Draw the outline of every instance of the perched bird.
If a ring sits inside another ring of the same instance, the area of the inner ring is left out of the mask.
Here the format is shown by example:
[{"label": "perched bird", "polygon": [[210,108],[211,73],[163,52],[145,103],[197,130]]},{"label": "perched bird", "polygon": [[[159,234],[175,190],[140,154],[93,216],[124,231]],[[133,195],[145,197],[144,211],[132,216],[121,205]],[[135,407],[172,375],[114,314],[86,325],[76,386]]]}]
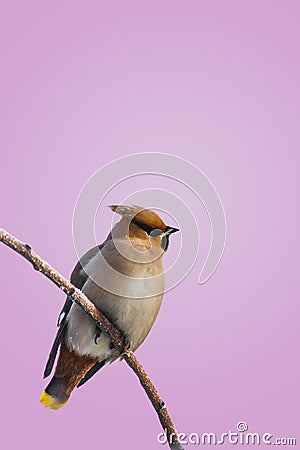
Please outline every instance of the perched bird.
[{"label": "perched bird", "polygon": [[[84,293],[105,316],[123,333],[133,352],[142,344],[152,327],[160,308],[164,290],[164,272],[162,264],[162,258],[169,245],[169,236],[179,229],[167,226],[155,212],[138,206],[112,205],[110,209],[121,215],[121,219],[113,228],[103,243],[89,250],[78,262],[71,275],[71,282]],[[67,402],[73,389],[82,385],[107,363],[114,361],[120,356],[107,334],[98,328],[89,316],[68,297],[58,319],[59,328],[45,368],[44,379],[51,373],[59,348],[59,355],[54,375],[40,398],[41,403],[52,409],[59,409]]]}]

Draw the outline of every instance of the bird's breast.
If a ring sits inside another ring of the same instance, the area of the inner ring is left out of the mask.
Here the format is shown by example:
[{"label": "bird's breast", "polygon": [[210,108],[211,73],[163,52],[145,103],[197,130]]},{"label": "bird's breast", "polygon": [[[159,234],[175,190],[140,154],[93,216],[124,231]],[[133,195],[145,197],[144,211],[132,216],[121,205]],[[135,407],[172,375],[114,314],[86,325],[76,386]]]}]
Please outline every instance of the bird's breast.
[{"label": "bird's breast", "polygon": [[[84,268],[88,276],[87,280],[82,289],[87,296],[129,340],[133,350],[139,347],[151,329],[160,308],[164,290],[164,274],[161,255],[156,248],[150,249],[141,242],[137,242],[134,250],[128,240],[120,240],[119,245],[111,242],[103,247]],[[91,354],[100,358],[100,353],[109,352],[109,342],[103,332],[103,340],[99,339],[98,347],[93,341],[95,325],[88,317],[83,318],[83,314],[75,304],[69,322],[69,337],[81,352]]]},{"label": "bird's breast", "polygon": [[162,294],[164,291],[164,275],[161,252],[156,248],[150,248],[142,241],[136,243],[134,248],[128,240],[119,239],[106,245],[86,266],[85,268],[90,280],[106,291],[115,295],[130,298],[146,298]]}]

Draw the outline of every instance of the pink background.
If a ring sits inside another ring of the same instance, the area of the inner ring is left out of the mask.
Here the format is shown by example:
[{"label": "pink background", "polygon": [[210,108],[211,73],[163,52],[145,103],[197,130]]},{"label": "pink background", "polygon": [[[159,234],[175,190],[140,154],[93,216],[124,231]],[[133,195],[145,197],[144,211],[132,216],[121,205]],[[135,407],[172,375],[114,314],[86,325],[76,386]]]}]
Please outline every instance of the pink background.
[{"label": "pink background", "polygon": [[[97,1],[9,1],[2,5],[0,22],[1,70],[0,98],[1,150],[1,225],[31,246],[66,276],[76,262],[71,230],[74,204],[82,186],[95,171],[110,160],[132,153],[150,151],[171,153],[185,158],[197,165],[212,180],[220,195],[227,215],[228,231],[226,249],[218,270],[205,285],[199,286],[196,280],[206,255],[210,237],[208,222],[201,205],[186,192],[181,193],[198,218],[202,241],[198,261],[192,272],[177,288],[166,294],[160,315],[148,339],[137,353],[166,402],[179,431],[184,433],[223,432],[234,430],[238,421],[245,420],[251,432],[270,433],[277,437],[297,437],[299,422],[299,284],[297,247],[299,230],[299,200],[297,191],[299,174],[299,1],[214,2],[202,1],[101,2]],[[57,413],[40,406],[39,397],[45,385],[41,375],[55,331],[56,318],[65,296],[20,257],[2,245],[0,249],[1,267],[1,447],[6,449],[99,448],[161,449],[155,438],[161,430],[156,416],[137,380],[125,363],[116,363],[105,369],[82,389],[76,390],[68,405]],[[112,215],[104,208],[97,232],[100,241],[106,236]],[[133,190],[145,186],[137,179],[130,183]],[[179,239],[173,236],[174,249]]]}]

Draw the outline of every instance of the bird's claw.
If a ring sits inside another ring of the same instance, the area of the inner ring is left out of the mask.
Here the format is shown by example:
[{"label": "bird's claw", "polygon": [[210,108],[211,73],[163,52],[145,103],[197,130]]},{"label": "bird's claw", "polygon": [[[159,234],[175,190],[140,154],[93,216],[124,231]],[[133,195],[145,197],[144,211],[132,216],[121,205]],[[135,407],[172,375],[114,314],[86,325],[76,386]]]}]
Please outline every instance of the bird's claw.
[{"label": "bird's claw", "polygon": [[94,338],[94,342],[96,345],[99,343],[97,342],[102,333],[102,331],[98,328],[96,328],[96,330]]},{"label": "bird's claw", "polygon": [[166,407],[165,404],[164,400],[163,402],[162,400],[159,404],[159,410],[161,410]]},{"label": "bird's claw", "polygon": [[128,349],[129,351],[131,347],[131,343],[128,337],[123,333],[122,336],[123,345],[120,353],[122,354],[126,352]]}]

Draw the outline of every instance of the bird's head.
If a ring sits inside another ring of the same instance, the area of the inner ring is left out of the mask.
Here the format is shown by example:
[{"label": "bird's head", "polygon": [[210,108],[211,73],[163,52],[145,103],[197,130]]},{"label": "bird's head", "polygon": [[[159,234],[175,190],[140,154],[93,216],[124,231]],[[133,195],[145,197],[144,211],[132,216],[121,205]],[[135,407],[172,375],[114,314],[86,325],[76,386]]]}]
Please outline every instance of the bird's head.
[{"label": "bird's head", "polygon": [[115,212],[121,215],[122,219],[118,224],[127,224],[128,233],[130,238],[150,239],[153,244],[160,247],[165,251],[167,250],[169,243],[169,236],[173,233],[180,230],[166,225],[157,213],[149,209],[134,205],[130,206],[120,205],[110,205],[109,207]]}]

